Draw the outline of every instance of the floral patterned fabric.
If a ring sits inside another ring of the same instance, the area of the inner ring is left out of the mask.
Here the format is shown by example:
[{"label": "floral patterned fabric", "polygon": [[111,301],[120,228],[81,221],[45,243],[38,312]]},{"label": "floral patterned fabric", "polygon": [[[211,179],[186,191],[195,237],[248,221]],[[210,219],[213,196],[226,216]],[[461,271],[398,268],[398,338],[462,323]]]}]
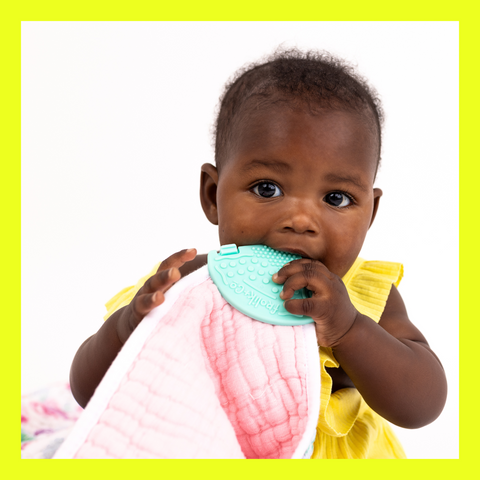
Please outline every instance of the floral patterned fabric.
[{"label": "floral patterned fabric", "polygon": [[76,402],[71,393],[69,384],[65,382],[52,385],[30,394],[22,395],[21,406],[21,457],[25,459],[42,459],[51,458],[73,427],[83,410]]}]

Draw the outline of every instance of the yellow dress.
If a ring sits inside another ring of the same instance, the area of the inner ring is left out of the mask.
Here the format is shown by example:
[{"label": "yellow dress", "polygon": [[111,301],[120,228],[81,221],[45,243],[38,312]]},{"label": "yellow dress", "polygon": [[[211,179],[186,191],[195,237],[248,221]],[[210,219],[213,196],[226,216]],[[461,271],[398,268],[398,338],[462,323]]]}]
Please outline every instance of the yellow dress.
[{"label": "yellow dress", "polygon": [[[347,388],[331,393],[332,380],[325,368],[339,366],[330,348],[320,347],[321,376],[321,388],[320,411],[312,459],[341,459],[350,458],[354,459],[407,458],[389,423],[370,408],[365,402],[357,390],[353,388]],[[403,275],[403,265],[396,263],[377,261],[368,261],[358,258],[343,279],[352,302],[359,312],[378,322],[383,312],[392,284],[398,286]],[[139,280],[136,285],[125,288],[106,303],[107,312],[105,319],[120,308],[128,304],[149,277],[155,274],[160,264],[157,264],[150,273]]]}]

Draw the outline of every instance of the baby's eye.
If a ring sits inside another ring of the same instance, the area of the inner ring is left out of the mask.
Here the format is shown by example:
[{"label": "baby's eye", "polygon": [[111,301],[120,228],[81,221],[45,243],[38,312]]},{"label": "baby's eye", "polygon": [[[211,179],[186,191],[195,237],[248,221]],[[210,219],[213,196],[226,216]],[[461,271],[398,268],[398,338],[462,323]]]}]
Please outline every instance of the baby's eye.
[{"label": "baby's eye", "polygon": [[261,197],[267,198],[276,197],[283,195],[279,187],[272,183],[267,182],[263,182],[258,184],[253,187],[253,192]]},{"label": "baby's eye", "polygon": [[338,192],[333,192],[328,194],[327,194],[324,199],[325,202],[333,206],[338,207],[345,207],[351,204],[352,202],[351,198],[349,196],[344,193]]}]

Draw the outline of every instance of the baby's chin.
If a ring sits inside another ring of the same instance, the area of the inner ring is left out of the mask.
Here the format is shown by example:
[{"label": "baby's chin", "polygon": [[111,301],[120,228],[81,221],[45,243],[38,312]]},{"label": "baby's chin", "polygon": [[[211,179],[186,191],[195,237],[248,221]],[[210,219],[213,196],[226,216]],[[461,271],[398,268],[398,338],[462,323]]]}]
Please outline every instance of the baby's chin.
[{"label": "baby's chin", "polygon": [[354,264],[357,257],[354,258],[354,259],[340,266],[336,265],[332,265],[330,269],[328,265],[326,265],[329,270],[336,275],[341,278],[342,278],[347,274]]}]

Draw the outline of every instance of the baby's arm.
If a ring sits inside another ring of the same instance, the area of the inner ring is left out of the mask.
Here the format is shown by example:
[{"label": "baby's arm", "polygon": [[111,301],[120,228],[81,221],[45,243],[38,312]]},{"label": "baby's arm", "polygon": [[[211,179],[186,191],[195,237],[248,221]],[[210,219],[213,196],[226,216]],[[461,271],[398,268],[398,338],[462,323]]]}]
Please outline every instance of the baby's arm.
[{"label": "baby's arm", "polygon": [[[339,277],[333,274],[320,262],[302,259],[283,267],[273,279],[278,283],[285,283],[282,296],[286,301],[285,308],[292,313],[309,315],[314,319],[319,345],[332,348],[336,358],[370,407],[389,421],[405,428],[418,428],[435,420],[441,412],[446,400],[447,386],[443,367],[418,329],[410,322],[402,299],[397,289],[392,287],[386,306],[379,323],[358,312],[350,301],[345,286]],[[312,299],[290,300],[294,291],[304,287],[313,291]]]},{"label": "baby's arm", "polygon": [[179,251],[162,262],[156,274],[149,278],[133,299],[130,304],[120,309],[110,316],[97,333],[90,337],[81,345],[74,358],[70,373],[70,382],[72,393],[79,404],[83,407],[88,403],[98,385],[125,342],[142,319],[154,308],[163,303],[164,299],[164,293],[176,282],[181,278],[205,263],[204,255],[196,256],[196,249]]}]

